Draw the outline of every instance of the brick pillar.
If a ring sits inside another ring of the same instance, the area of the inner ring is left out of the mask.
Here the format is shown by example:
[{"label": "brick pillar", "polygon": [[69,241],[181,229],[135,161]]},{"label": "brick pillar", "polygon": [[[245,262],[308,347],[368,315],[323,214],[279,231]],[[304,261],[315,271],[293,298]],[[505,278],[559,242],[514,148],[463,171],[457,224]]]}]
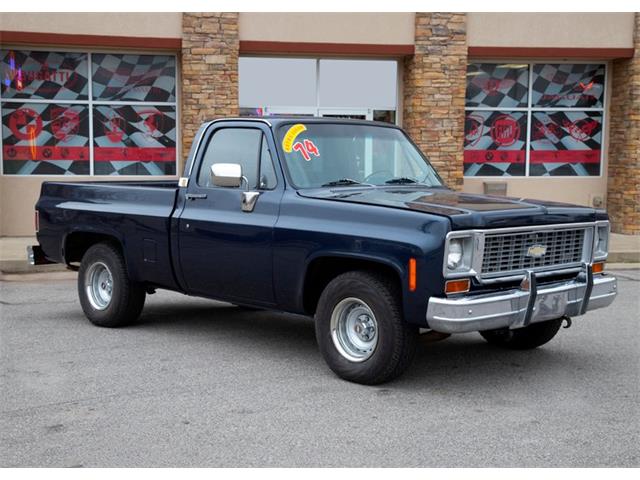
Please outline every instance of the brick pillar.
[{"label": "brick pillar", "polygon": [[184,156],[188,152],[197,129],[205,121],[220,117],[238,115],[238,58],[239,52],[238,13],[183,13],[182,22],[183,37],[182,42],[182,141]]},{"label": "brick pillar", "polygon": [[467,52],[466,39],[466,15],[462,13],[416,13],[415,22],[415,55],[404,60],[404,97],[403,126],[451,188],[461,189],[463,179],[463,147]]},{"label": "brick pillar", "polygon": [[634,39],[635,53],[632,59],[621,59],[613,61],[612,76],[612,92],[609,119],[608,189],[607,207],[612,223],[612,231],[619,233],[640,235],[640,13],[635,13],[635,32]]}]

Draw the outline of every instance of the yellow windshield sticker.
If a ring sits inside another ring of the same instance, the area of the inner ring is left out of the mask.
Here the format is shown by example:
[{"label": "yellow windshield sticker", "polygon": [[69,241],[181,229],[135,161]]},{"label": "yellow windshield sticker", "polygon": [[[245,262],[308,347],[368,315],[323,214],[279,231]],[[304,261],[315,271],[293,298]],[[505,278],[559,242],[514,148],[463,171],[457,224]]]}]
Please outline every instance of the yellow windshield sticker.
[{"label": "yellow windshield sticker", "polygon": [[302,124],[296,124],[291,126],[288,130],[284,136],[282,143],[283,149],[286,153],[291,153],[293,146],[295,140],[298,135],[306,130],[306,126]]}]

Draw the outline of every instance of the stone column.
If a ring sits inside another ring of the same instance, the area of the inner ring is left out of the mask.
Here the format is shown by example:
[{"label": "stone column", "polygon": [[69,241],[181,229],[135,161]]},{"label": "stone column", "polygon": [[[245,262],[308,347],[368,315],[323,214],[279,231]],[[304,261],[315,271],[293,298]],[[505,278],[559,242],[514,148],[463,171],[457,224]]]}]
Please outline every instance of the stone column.
[{"label": "stone column", "polygon": [[239,112],[238,95],[238,58],[239,54],[238,13],[183,13],[182,62],[182,108],[181,125],[183,156],[187,155],[196,131],[204,121],[226,116],[237,116]]},{"label": "stone column", "polygon": [[467,52],[466,37],[466,15],[462,13],[418,13],[415,18],[415,54],[404,61],[404,93],[403,126],[451,188],[461,189],[463,181],[463,149]]},{"label": "stone column", "polygon": [[635,51],[633,58],[614,60],[611,77],[612,81],[612,93],[608,119],[609,123],[608,182],[607,207],[611,220],[613,232],[628,234],[640,235],[640,14],[636,12],[634,41]]}]

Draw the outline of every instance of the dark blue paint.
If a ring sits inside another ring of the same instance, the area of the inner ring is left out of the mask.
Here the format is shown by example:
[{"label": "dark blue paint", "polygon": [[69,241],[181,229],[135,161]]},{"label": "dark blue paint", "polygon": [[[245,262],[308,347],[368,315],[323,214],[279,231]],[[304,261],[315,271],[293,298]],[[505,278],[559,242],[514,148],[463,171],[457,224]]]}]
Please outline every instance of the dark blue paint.
[{"label": "dark blue paint", "polygon": [[[304,314],[302,301],[307,269],[313,262],[326,257],[361,259],[380,263],[394,270],[401,280],[405,318],[410,322],[424,325],[428,297],[443,294],[442,261],[445,235],[448,231],[473,228],[491,228],[592,221],[607,218],[605,212],[585,207],[538,201],[457,193],[447,189],[406,186],[328,188],[300,191],[293,189],[281,164],[275,166],[279,185],[273,190],[262,192],[253,213],[242,212],[240,206],[241,193],[238,189],[201,188],[192,180],[187,188],[178,188],[177,182],[100,182],[70,183],[44,182],[36,208],[40,211],[39,241],[48,260],[65,263],[65,243],[69,235],[84,233],[108,235],[121,243],[130,274],[134,280],[154,286],[206,297]],[[274,161],[283,156],[272,132],[292,119],[270,119],[272,126],[254,121],[225,121],[202,127],[195,138],[206,140],[215,128],[234,126],[258,128],[266,133]],[[407,265],[411,256],[417,259],[418,287],[416,293],[408,290]],[[196,178],[202,153],[192,148],[185,171],[189,172],[194,162],[192,177]],[[185,193],[207,193],[207,199],[186,200]],[[304,119],[305,123],[329,120]]]}]

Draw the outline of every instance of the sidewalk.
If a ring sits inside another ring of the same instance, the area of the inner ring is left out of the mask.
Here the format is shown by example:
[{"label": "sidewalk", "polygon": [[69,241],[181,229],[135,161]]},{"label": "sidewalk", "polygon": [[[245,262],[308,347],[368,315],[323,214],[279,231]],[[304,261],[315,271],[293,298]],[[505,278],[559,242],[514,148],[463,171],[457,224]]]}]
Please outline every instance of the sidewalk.
[{"label": "sidewalk", "polygon": [[[27,263],[26,248],[29,245],[34,245],[38,243],[35,237],[0,237],[0,274],[35,273],[62,271],[66,270],[65,266],[61,265],[50,265],[32,266]],[[609,268],[614,268],[614,264],[623,264],[627,268],[631,267],[640,268],[640,236],[636,236],[616,234],[611,234],[610,243],[610,250],[608,258]]]}]

